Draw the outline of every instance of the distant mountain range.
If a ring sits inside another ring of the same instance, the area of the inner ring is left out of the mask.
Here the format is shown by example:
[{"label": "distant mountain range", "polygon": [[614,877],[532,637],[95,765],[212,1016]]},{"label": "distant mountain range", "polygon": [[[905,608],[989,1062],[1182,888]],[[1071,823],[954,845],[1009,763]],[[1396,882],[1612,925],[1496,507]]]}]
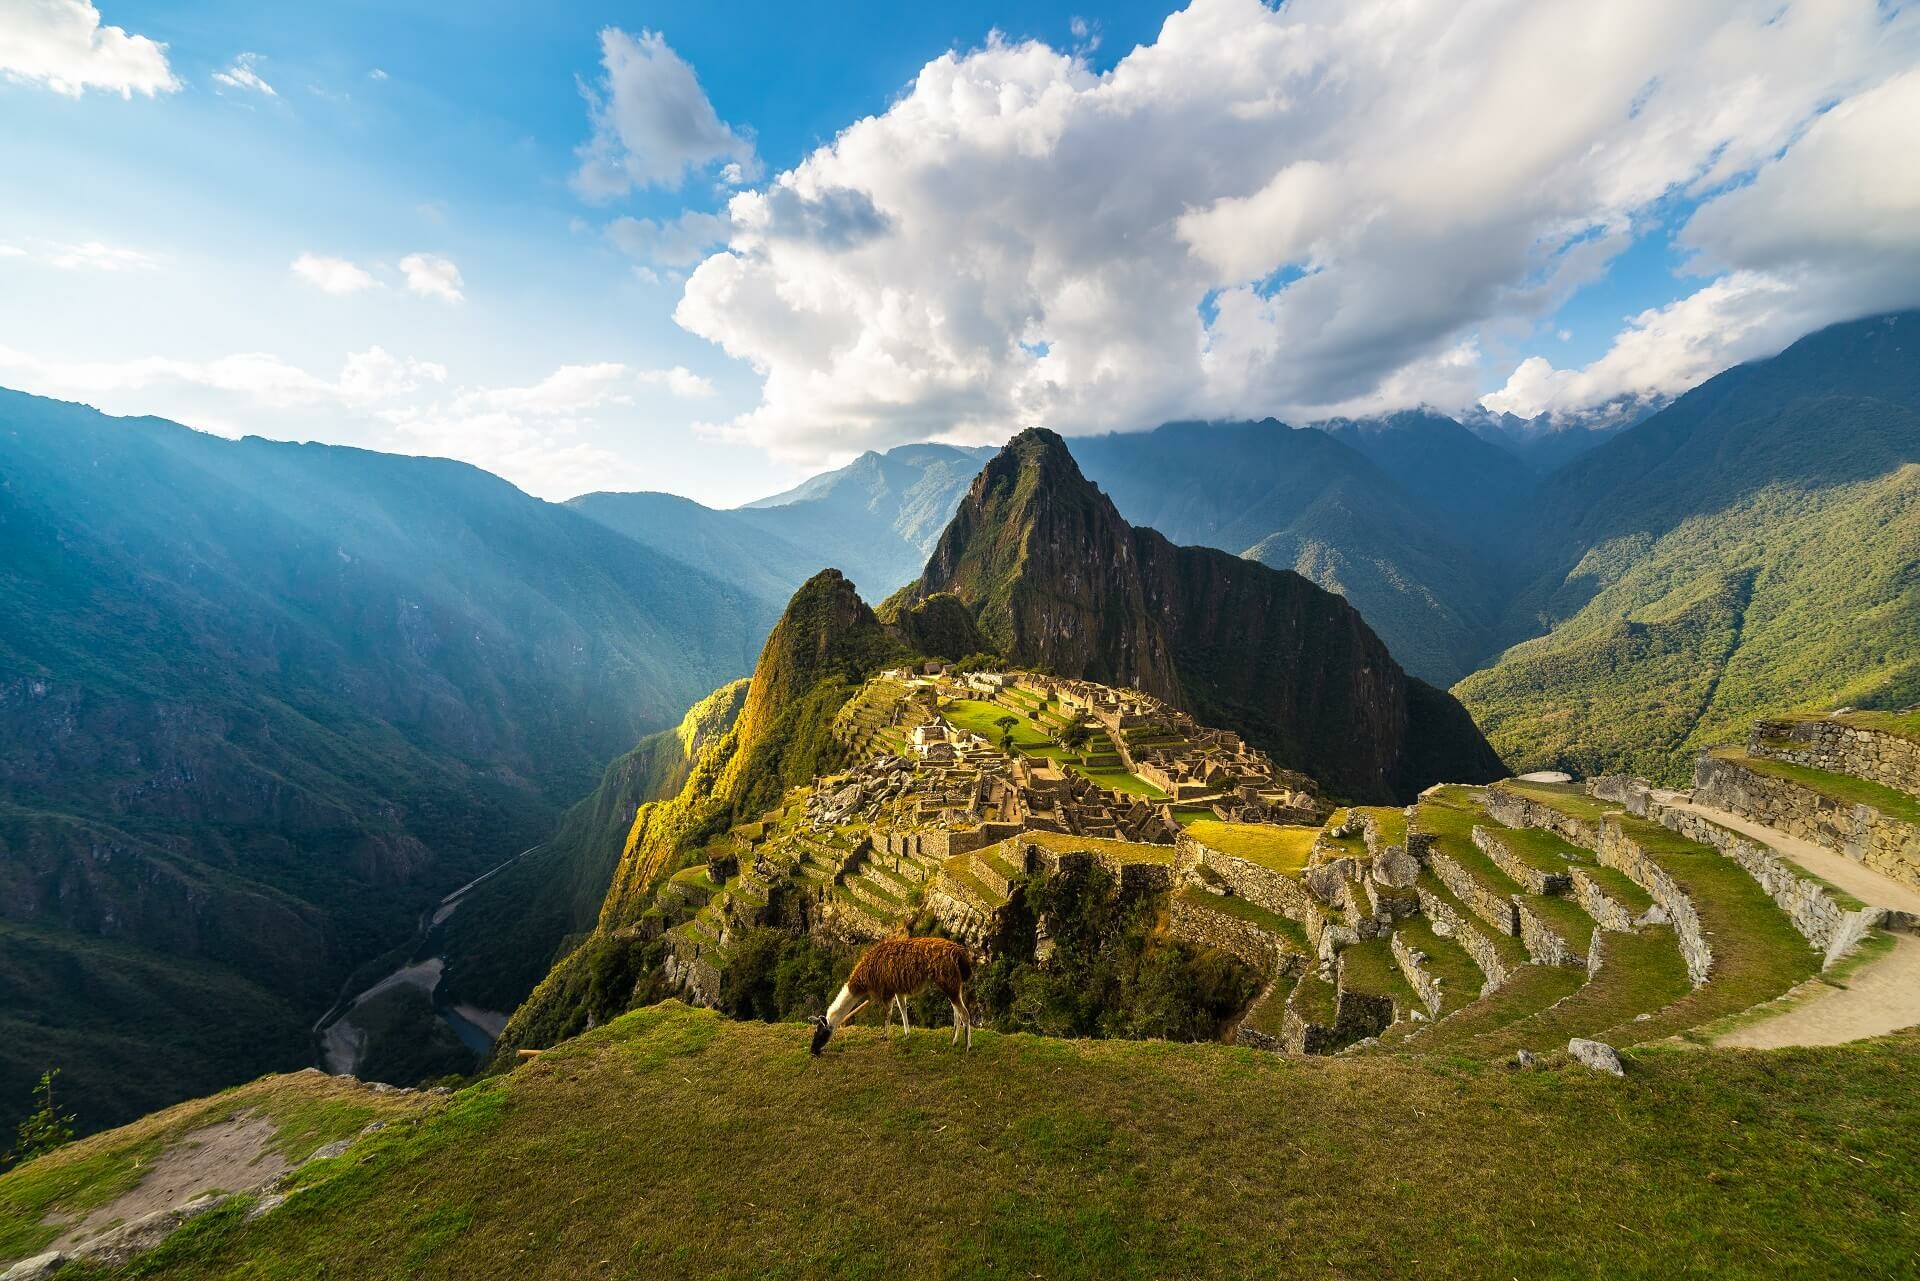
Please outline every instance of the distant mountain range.
[{"label": "distant mountain range", "polygon": [[64,1066],[71,1099],[93,1126],[128,1118],[187,1093],[312,1060],[307,1028],[355,968],[406,942],[425,904],[548,835],[558,814],[645,731],[671,724],[706,691],[747,671],[773,613],[756,597],[464,464],[321,446],[221,439],[158,420],[113,420],[83,407],[0,392],[0,1100],[15,1101],[48,1065]]},{"label": "distant mountain range", "polygon": [[[592,917],[638,804],[671,791],[694,762],[670,729],[704,695],[748,673],[767,631],[799,586],[832,564],[870,601],[916,582],[928,605],[895,622],[895,642],[936,649],[978,632],[1034,660],[1176,686],[1213,720],[1245,726],[1280,756],[1356,794],[1424,777],[1433,762],[1342,753],[1340,735],[1453,716],[1449,685],[1511,767],[1682,774],[1689,754],[1770,710],[1920,700],[1920,312],[1841,324],[1712,380],[1635,424],[1594,430],[1414,413],[1295,429],[1276,422],[1189,424],[1068,442],[1081,500],[1085,551],[1152,562],[1063,590],[1057,550],[1019,540],[983,561],[941,543],[994,450],[922,444],[869,455],[784,493],[726,512],[663,494],[597,494],[549,505],[472,466],[331,447],[215,438],[155,419],[124,420],[14,392],[0,396],[0,1099],[19,1099],[42,1068],[57,1064],[91,1125],[311,1055],[308,1026],[350,979],[402,960],[418,913],[441,894],[546,837],[547,847],[472,896],[448,932],[449,991],[503,1009]],[[1203,546],[1301,574],[1359,610],[1347,623],[1286,574],[1253,580]],[[1067,607],[1079,651],[1030,624]],[[1458,726],[1432,736],[1454,763],[1473,756]],[[1020,610],[981,610],[1004,587]]]}]

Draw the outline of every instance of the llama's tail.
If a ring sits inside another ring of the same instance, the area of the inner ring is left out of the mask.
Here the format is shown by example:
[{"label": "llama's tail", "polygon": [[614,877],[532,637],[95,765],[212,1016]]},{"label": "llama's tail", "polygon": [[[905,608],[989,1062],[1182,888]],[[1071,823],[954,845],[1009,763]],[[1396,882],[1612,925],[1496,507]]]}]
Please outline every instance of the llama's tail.
[{"label": "llama's tail", "polygon": [[957,968],[960,981],[963,987],[971,983],[973,964],[970,952],[963,948],[959,953],[957,961]]}]

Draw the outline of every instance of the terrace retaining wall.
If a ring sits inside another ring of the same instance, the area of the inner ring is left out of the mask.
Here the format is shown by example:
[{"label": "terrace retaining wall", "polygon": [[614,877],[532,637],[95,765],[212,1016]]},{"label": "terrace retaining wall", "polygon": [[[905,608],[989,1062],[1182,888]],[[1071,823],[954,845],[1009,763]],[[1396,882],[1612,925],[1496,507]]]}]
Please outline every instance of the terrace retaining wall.
[{"label": "terrace retaining wall", "polygon": [[1920,827],[1887,815],[1868,805],[1844,802],[1792,781],[1768,775],[1723,757],[1703,753],[1696,763],[1693,797],[1699,803],[1737,814],[1791,835],[1810,840],[1905,884],[1920,888]]},{"label": "terrace retaining wall", "polygon": [[1912,795],[1920,795],[1920,743],[1892,734],[1829,720],[1759,721],[1752,727],[1747,750],[1751,756],[1782,761],[1870,780]]}]

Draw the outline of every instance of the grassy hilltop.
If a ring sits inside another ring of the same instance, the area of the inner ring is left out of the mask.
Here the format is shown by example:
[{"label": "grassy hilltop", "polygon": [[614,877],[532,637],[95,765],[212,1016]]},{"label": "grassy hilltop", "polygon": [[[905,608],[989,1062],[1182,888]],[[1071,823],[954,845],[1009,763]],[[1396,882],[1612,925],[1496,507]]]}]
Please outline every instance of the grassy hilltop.
[{"label": "grassy hilltop", "polygon": [[[1746,1275],[1913,1275],[1911,1207],[1920,1201],[1920,1034],[1845,1048],[1757,1053],[1642,1048],[1621,1081],[1555,1060],[1527,1071],[1454,1059],[1313,1060],[1218,1046],[978,1035],[971,1055],[922,1030],[904,1047],[862,1027],[810,1060],[801,1026],[740,1023],[671,1003],[633,1013],[303,1169],[292,1200],[256,1222],[238,1201],[190,1225],[128,1274],[156,1278],[754,1277],[996,1277]],[[0,1234],[18,1226],[23,1186],[81,1162],[105,1167],[119,1131],[0,1179]],[[62,1281],[108,1275],[69,1268]]]}]

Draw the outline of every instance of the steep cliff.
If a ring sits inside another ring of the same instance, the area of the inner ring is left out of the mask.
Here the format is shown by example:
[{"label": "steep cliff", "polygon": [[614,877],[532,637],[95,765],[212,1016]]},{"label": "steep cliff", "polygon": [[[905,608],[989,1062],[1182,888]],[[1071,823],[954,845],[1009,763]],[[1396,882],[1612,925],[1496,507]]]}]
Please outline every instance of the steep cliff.
[{"label": "steep cliff", "polygon": [[1129,526],[1105,495],[1083,477],[1062,439],[1038,428],[1020,434],[982,470],[932,553],[922,578],[900,596],[905,605],[952,593],[972,610],[982,635],[1012,662],[1109,684],[1135,686],[1191,711],[1204,721],[1232,726],[1288,766],[1312,774],[1336,792],[1365,800],[1405,800],[1434,780],[1491,780],[1505,771],[1458,703],[1406,675],[1349,603],[1300,576],[1211,549],[1175,546],[1156,531]]}]

